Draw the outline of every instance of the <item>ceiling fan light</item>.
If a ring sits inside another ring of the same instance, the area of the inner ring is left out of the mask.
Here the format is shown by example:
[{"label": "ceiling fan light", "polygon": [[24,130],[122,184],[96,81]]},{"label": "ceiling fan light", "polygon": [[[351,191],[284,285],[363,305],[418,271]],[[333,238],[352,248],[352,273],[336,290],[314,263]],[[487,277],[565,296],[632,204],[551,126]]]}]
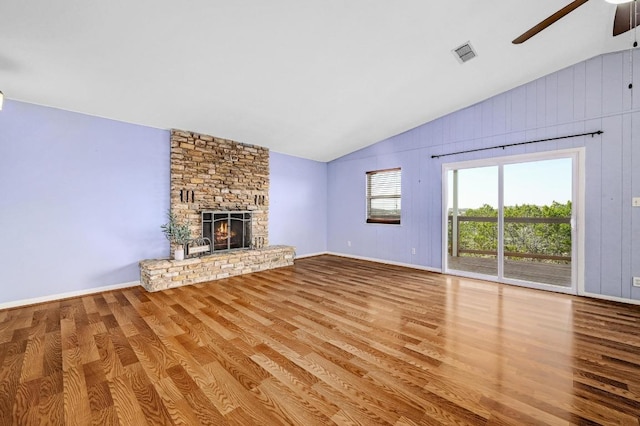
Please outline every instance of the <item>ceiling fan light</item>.
[{"label": "ceiling fan light", "polygon": [[607,2],[613,4],[621,4],[628,3],[635,0],[604,0]]}]

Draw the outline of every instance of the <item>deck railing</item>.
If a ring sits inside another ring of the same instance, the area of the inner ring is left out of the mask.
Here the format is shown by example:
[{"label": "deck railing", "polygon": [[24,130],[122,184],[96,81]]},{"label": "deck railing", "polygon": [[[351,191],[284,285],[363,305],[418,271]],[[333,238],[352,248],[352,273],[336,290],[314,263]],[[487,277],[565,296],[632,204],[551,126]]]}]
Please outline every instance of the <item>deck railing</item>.
[{"label": "deck railing", "polygon": [[[497,250],[475,249],[461,247],[461,229],[460,222],[470,222],[497,223],[497,217],[477,217],[461,215],[457,217],[457,228],[456,243],[457,255],[464,254],[491,255],[497,256]],[[571,218],[567,217],[504,217],[504,223],[539,224],[571,224]],[[541,253],[528,253],[524,252],[504,251],[505,257],[527,258],[541,260],[548,260],[570,262],[571,256]],[[449,214],[448,218],[449,226],[449,236],[452,231],[453,216]],[[448,250],[450,255],[454,256],[452,239],[450,237]]]}]

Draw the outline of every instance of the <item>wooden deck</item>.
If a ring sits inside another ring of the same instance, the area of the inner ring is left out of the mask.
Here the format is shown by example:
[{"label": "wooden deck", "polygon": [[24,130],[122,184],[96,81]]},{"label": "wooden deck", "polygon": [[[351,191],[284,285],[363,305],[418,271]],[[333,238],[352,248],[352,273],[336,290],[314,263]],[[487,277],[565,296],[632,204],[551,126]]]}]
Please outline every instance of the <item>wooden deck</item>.
[{"label": "wooden deck", "polygon": [[[571,264],[560,264],[544,263],[528,259],[521,259],[517,260],[506,260],[504,276],[507,278],[531,282],[542,283],[566,287],[571,287]],[[448,256],[448,265],[450,269],[488,275],[497,276],[497,260],[494,258],[486,258],[462,256],[458,257]]]},{"label": "wooden deck", "polygon": [[523,425],[612,424],[637,425],[640,413],[640,307],[475,280],[333,256],[321,256],[297,260],[293,266],[152,293],[135,287],[0,311],[0,425],[281,425]]}]

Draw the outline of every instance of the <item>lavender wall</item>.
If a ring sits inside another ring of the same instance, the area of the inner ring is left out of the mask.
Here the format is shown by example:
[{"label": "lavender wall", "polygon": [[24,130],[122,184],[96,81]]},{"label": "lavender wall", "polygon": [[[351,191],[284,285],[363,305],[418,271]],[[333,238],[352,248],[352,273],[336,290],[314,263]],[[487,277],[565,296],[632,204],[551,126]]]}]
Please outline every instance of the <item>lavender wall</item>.
[{"label": "lavender wall", "polygon": [[10,100],[6,100],[0,115],[0,204],[2,285],[0,303],[36,298],[131,282],[139,280],[138,260],[168,255],[168,245],[159,228],[169,205],[169,133],[165,131]]},{"label": "lavender wall", "polygon": [[[138,260],[169,256],[169,247],[160,230],[169,204],[170,132],[6,99],[0,115],[0,222],[3,226],[0,248],[0,262],[3,272],[3,290],[0,294],[0,305],[139,281]],[[298,255],[326,252],[327,164],[271,152],[270,219],[270,244],[296,245]]]},{"label": "lavender wall", "polygon": [[[586,61],[326,164],[271,152],[270,221],[270,243],[296,245],[298,256],[328,251],[434,268],[441,268],[441,166],[443,161],[429,158],[434,154],[602,129],[605,133],[599,138],[586,137],[446,158],[446,162],[576,147],[586,147],[586,291],[603,295],[640,300],[640,288],[631,287],[631,277],[640,275],[640,208],[631,208],[631,197],[640,195],[640,97],[627,88],[630,77],[629,52],[619,52]],[[159,230],[169,203],[169,132],[13,101],[7,99],[0,115],[0,218],[1,230],[0,261],[3,270],[2,303],[137,281],[139,259],[168,256],[168,245]],[[403,170],[403,221],[401,226],[365,224],[365,171],[400,166]],[[640,70],[640,55],[634,55],[633,69]],[[640,73],[635,73],[633,85],[640,88]]]},{"label": "lavender wall", "polygon": [[273,245],[282,244],[295,246],[297,256],[326,252],[327,218],[327,164],[277,153],[271,151],[270,158],[269,228],[269,242]]},{"label": "lavender wall", "polygon": [[[640,208],[631,208],[631,198],[640,196],[640,93],[627,88],[631,78],[635,87],[640,89],[640,72],[630,75],[629,52],[621,52],[593,58],[434,121],[331,162],[328,167],[328,251],[441,269],[441,168],[443,163],[490,157],[581,147],[586,148],[586,249],[585,288],[587,292],[620,298],[640,300],[640,289],[631,286],[632,276],[640,276]],[[365,171],[402,166],[403,216],[401,226],[365,224]],[[598,138],[583,137],[436,159],[430,155],[599,130],[606,132]],[[640,70],[640,54],[633,57],[633,69]]]}]

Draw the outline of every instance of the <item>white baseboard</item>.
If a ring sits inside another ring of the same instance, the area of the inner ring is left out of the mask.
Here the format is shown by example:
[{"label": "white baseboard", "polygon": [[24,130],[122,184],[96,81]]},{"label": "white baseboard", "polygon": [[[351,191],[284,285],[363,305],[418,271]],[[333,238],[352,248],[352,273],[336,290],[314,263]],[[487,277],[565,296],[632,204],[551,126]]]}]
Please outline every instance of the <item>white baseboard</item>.
[{"label": "white baseboard", "polygon": [[[341,253],[333,252],[320,253],[355,259],[363,260],[392,265],[400,266],[432,272],[439,273],[443,273],[441,268],[434,268],[398,262],[384,260]],[[640,305],[640,300],[631,299],[619,297],[598,294],[581,291],[577,295],[591,298],[611,301],[629,304]],[[481,278],[473,278],[476,279],[483,279]]]},{"label": "white baseboard", "polygon": [[442,269],[429,267],[418,265],[405,263],[386,260],[353,255],[341,253],[333,252],[328,252],[324,254],[326,254],[355,259],[369,261],[379,263],[405,267],[415,269],[421,270],[438,273],[442,273]]},{"label": "white baseboard", "polygon": [[[384,260],[341,253],[333,252],[319,253],[320,254],[326,254],[355,259],[363,260],[392,265],[400,266],[432,272],[439,273],[443,273],[441,268],[434,268],[398,262]],[[581,291],[577,294],[580,296],[623,303],[629,304],[640,305],[640,300],[631,299],[619,297],[598,294]],[[476,279],[483,279],[481,278],[473,278]],[[508,283],[503,285],[509,285]]]},{"label": "white baseboard", "polygon": [[312,253],[310,254],[296,255],[295,259],[301,259],[305,258],[318,256],[323,255],[330,254],[329,252],[325,251],[323,252]]},{"label": "white baseboard", "polygon": [[[56,294],[36,298],[24,299],[15,301],[0,303],[0,310],[7,309],[48,302],[69,298],[109,291],[138,286],[141,284],[137,281],[124,283],[69,292]],[[323,255],[331,255],[392,265],[438,273],[442,273],[441,268],[434,268],[379,259],[327,251],[297,256],[296,259],[300,259]],[[580,291],[578,295],[592,298],[630,304],[640,305],[640,300],[630,299],[620,297],[603,295],[595,293]]]},{"label": "white baseboard", "polygon": [[592,298],[605,300],[623,303],[629,304],[640,305],[640,300],[631,299],[613,296],[601,295],[602,294],[592,293],[583,291],[579,292],[579,296],[583,296]]},{"label": "white baseboard", "polygon": [[40,297],[20,300],[2,303],[0,303],[0,310],[1,310],[48,302],[69,298],[83,296],[96,293],[115,290],[132,287],[140,285],[139,281],[118,284],[81,290],[70,292],[56,294]]}]

